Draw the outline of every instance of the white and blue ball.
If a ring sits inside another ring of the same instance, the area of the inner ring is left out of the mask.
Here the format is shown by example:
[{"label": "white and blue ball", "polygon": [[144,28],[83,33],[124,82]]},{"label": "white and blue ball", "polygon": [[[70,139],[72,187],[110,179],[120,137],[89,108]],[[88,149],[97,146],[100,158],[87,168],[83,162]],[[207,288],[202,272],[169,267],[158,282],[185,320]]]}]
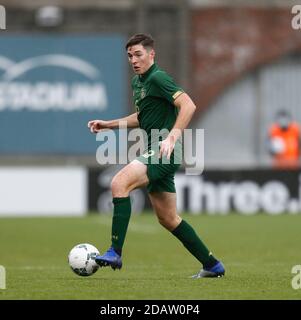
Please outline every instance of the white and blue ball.
[{"label": "white and blue ball", "polygon": [[68,262],[73,272],[80,276],[90,276],[96,272],[98,270],[99,266],[95,261],[95,257],[100,254],[99,253],[98,249],[94,246],[90,244],[86,243],[82,243],[77,245],[73,247],[68,256]]}]

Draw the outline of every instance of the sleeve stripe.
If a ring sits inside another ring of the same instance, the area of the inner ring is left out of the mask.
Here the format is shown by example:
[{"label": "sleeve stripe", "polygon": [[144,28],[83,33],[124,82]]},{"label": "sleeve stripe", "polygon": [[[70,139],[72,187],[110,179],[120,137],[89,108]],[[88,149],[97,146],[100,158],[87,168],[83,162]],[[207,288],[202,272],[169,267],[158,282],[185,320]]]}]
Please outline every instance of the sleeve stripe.
[{"label": "sleeve stripe", "polygon": [[180,95],[184,92],[182,91],[178,91],[174,94],[172,95],[174,96],[172,96],[174,100]]}]

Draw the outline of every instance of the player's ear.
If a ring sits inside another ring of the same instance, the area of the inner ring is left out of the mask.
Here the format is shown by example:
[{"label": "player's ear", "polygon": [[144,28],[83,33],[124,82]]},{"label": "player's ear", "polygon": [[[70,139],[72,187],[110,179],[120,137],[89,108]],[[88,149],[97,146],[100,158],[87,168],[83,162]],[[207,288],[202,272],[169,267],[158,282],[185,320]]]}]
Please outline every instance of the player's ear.
[{"label": "player's ear", "polygon": [[150,57],[154,59],[155,55],[155,50],[153,49],[151,49],[150,53]]}]

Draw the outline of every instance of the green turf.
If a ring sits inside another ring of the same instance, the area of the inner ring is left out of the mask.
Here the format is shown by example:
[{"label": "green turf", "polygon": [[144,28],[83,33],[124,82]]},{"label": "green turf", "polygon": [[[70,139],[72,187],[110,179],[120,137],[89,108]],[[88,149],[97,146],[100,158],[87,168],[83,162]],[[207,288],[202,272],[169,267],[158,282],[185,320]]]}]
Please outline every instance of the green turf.
[{"label": "green turf", "polygon": [[301,290],[293,290],[291,284],[293,276],[290,271],[294,265],[301,264],[301,215],[285,215],[277,216],[259,215],[247,217],[234,214],[227,216],[185,215],[184,218],[191,223],[214,254],[223,261],[226,267],[226,277],[217,279],[190,279],[189,276],[198,271],[201,266],[169,232],[165,231],[157,222],[153,214],[146,214],[132,217],[124,250],[123,269],[115,271],[108,268],[99,269],[92,277],[79,277],[72,272],[67,263],[67,254],[75,244],[86,242],[93,244],[102,252],[109,246],[111,216],[95,214],[86,218],[0,218],[0,264],[6,268],[7,278],[7,288],[0,291],[0,299],[215,299],[301,299]]}]

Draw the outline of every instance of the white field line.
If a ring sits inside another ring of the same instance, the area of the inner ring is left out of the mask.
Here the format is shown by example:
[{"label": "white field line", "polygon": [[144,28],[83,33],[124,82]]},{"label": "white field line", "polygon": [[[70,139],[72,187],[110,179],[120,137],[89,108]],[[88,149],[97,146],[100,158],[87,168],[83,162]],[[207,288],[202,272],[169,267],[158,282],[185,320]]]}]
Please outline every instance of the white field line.
[{"label": "white field line", "polygon": [[[45,270],[62,270],[66,269],[66,267],[58,266],[36,266],[27,265],[23,266],[18,266],[20,267],[12,266],[6,266],[6,268],[8,271],[11,270]],[[67,267],[68,269],[68,264]]]}]

